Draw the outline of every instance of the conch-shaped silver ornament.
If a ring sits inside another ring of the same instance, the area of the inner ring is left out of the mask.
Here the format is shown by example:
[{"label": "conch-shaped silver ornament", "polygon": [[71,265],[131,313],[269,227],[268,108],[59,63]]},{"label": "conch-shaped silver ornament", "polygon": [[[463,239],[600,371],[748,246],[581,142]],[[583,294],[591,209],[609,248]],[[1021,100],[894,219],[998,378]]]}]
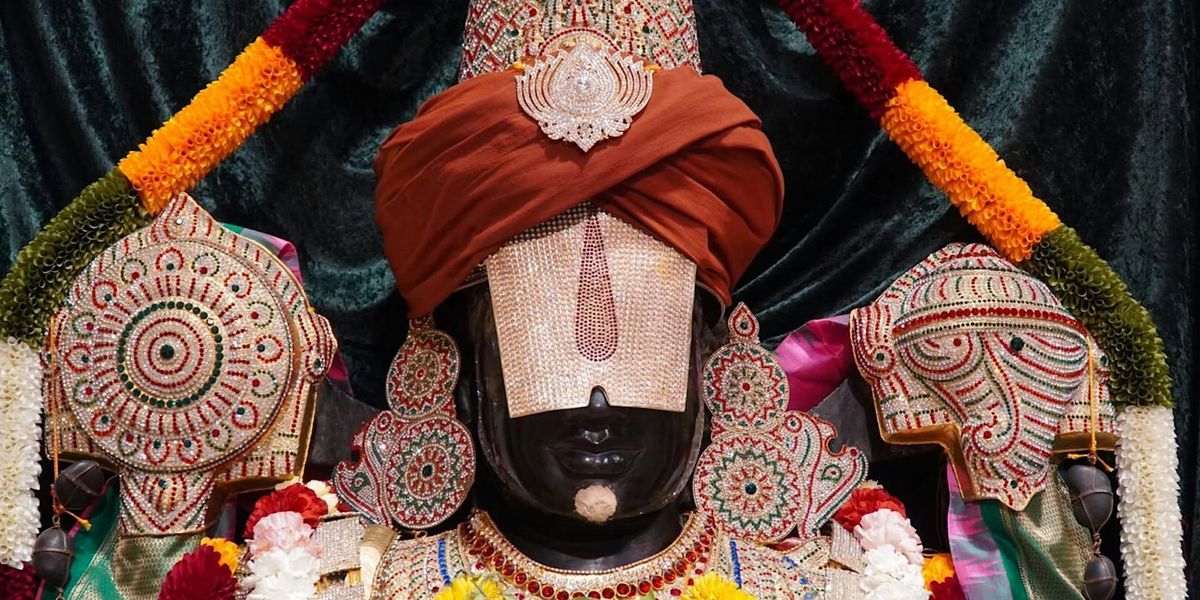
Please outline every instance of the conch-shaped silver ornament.
[{"label": "conch-shaped silver ornament", "polygon": [[646,106],[652,93],[652,73],[645,68],[643,61],[611,51],[601,50],[582,40],[566,52],[560,52],[526,67],[523,74],[516,77],[517,98],[521,109],[538,123],[542,131],[551,139],[572,142],[586,153],[599,141],[622,135],[630,126],[632,118]]}]

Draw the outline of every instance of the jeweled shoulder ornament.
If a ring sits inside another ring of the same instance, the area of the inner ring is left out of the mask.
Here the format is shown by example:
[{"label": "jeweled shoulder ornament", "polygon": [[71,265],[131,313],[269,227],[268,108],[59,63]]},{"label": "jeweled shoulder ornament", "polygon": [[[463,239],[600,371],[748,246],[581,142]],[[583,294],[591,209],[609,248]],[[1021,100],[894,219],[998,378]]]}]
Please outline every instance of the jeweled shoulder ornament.
[{"label": "jeweled shoulder ornament", "polygon": [[265,248],[224,228],[186,194],[179,194],[154,222],[109,246],[78,275],[51,322],[45,390],[52,418],[51,439],[63,456],[97,458],[120,473],[121,531],[125,535],[186,533],[205,527],[219,494],[301,473],[313,416],[311,393],[332,362],[336,344],[327,321],[312,311],[300,285],[286,266]]},{"label": "jeweled shoulder ornament", "polygon": [[571,49],[551,54],[524,68],[524,72],[516,77],[517,98],[522,111],[538,122],[539,127],[549,138],[574,143],[585,153],[602,140],[620,136],[629,128],[633,117],[645,107],[651,96],[653,83],[652,70],[640,60],[609,49],[601,49],[587,40],[579,40]]}]

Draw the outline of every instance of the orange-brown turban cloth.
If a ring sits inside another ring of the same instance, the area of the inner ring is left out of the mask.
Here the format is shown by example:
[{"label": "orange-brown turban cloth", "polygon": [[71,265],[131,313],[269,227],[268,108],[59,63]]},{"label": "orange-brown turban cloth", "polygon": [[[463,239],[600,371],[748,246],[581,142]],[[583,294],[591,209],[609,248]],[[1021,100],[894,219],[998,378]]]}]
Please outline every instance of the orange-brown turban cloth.
[{"label": "orange-brown turban cloth", "polygon": [[427,314],[457,288],[477,265],[516,235],[586,201],[639,228],[672,247],[698,265],[697,280],[729,303],[731,288],[777,226],[782,206],[783,178],[757,117],[714,76],[701,76],[688,67],[655,73],[653,96],[623,136],[601,142],[587,154],[571,143],[547,139],[534,120],[518,109],[513,72],[492,73],[469,79],[426,101],[414,119],[392,131],[374,161],[378,179],[376,217],[383,234],[385,251],[412,317]]}]

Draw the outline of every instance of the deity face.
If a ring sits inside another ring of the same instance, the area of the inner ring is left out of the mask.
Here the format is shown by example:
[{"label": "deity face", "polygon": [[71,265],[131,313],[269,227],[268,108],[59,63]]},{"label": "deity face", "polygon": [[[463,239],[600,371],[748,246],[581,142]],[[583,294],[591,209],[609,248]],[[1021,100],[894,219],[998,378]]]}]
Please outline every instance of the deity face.
[{"label": "deity face", "polygon": [[696,463],[704,426],[700,379],[707,342],[713,337],[705,319],[706,305],[716,304],[698,292],[694,305],[688,366],[688,381],[686,409],[682,412],[610,406],[605,390],[593,387],[585,407],[545,412],[509,419],[499,345],[487,285],[482,285],[464,292],[466,320],[458,337],[463,345],[463,386],[473,391],[481,450],[507,495],[535,513],[584,520],[576,508],[576,493],[591,486],[605,486],[616,496],[616,511],[609,520],[616,521],[653,513],[675,502],[689,480]]}]

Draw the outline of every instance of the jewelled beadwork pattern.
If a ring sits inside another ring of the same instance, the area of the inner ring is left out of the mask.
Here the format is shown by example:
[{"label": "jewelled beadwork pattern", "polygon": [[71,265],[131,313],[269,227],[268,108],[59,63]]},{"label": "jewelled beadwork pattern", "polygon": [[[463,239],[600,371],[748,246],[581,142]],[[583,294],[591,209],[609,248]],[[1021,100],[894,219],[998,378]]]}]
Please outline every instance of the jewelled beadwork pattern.
[{"label": "jewelled beadwork pattern", "polygon": [[485,260],[504,374],[510,418],[556,410],[586,407],[592,388],[603,387],[612,406],[646,408],[681,412],[685,409],[692,311],[695,291],[696,265],[658,240],[586,203],[523,233]]},{"label": "jewelled beadwork pattern", "polygon": [[939,443],[945,447],[960,476],[965,498],[995,498],[1014,510],[1022,510],[1032,496],[1044,488],[1054,451],[1087,448],[1089,431],[1095,431],[1100,448],[1112,448],[1114,411],[1108,392],[1108,363],[1090,335],[1061,305],[1045,284],[1011,265],[989,247],[977,244],[954,244],[941,249],[903,275],[873,303],[851,314],[851,334],[856,363],[873,390],[882,436],[897,443]]},{"label": "jewelled beadwork pattern", "polygon": [[415,320],[408,337],[389,367],[386,385],[386,392],[390,408],[398,415],[407,419],[417,419],[439,411],[444,412],[452,403],[453,399],[451,395],[459,377],[460,359],[457,345],[449,335],[433,328],[429,317]]},{"label": "jewelled beadwork pattern", "polygon": [[77,278],[64,304],[52,319],[46,392],[62,427],[61,449],[65,455],[97,455],[122,473],[122,527],[138,533],[169,533],[189,530],[202,523],[215,483],[237,488],[240,482],[288,477],[299,470],[311,423],[310,393],[332,362],[336,345],[327,321],[311,312],[301,287],[286,266],[263,247],[222,227],[187,195],[179,195],[151,225],[124,238],[100,253]]},{"label": "jewelled beadwork pattern", "polygon": [[711,515],[718,527],[738,538],[774,543],[795,530],[802,539],[811,539],[866,475],[866,460],[856,448],[848,447],[835,452],[830,447],[837,430],[830,424],[805,413],[787,411],[788,387],[786,375],[774,356],[759,345],[757,320],[744,304],[739,304],[728,319],[730,341],[711,355],[704,370],[705,401],[712,415],[712,442],[700,456],[692,487],[699,511]]},{"label": "jewelled beadwork pattern", "polygon": [[339,498],[361,514],[364,520],[378,524],[393,523],[401,528],[414,530],[434,527],[450,517],[464,502],[474,481],[475,453],[469,430],[455,418],[453,391],[457,384],[460,367],[460,354],[452,338],[434,327],[431,318],[425,317],[410,321],[408,337],[397,353],[389,370],[387,389],[390,409],[372,417],[352,438],[352,449],[360,456],[357,462],[344,461],[336,466],[332,481]]},{"label": "jewelled beadwork pattern", "polygon": [[505,70],[517,61],[537,57],[582,42],[650,61],[665,69],[688,65],[699,71],[700,62],[692,0],[472,0],[467,15],[460,78],[464,80],[481,74]]},{"label": "jewelled beadwork pattern", "polygon": [[712,571],[731,581],[740,581],[744,591],[759,599],[810,600],[821,597],[825,586],[830,543],[824,538],[813,538],[785,552],[733,540],[719,531],[704,526],[702,517],[690,516],[678,538],[662,552],[624,567],[597,571],[568,571],[546,567],[519,553],[484,513],[477,513],[459,528],[434,536],[393,542],[381,561],[372,598],[379,600],[430,600],[459,576],[492,576],[502,584],[505,595],[519,600],[588,598],[607,599],[645,598],[652,593],[657,598],[680,598],[696,579]]}]

